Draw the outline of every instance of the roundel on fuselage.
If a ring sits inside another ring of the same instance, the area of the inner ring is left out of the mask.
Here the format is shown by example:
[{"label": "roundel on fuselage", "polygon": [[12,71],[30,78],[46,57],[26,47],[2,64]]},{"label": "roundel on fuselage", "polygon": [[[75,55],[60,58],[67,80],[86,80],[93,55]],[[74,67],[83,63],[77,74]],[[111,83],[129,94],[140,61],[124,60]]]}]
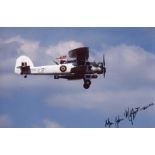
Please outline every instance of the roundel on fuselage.
[{"label": "roundel on fuselage", "polygon": [[60,65],[60,70],[61,72],[65,72],[67,69],[67,67],[63,65],[61,67]]}]

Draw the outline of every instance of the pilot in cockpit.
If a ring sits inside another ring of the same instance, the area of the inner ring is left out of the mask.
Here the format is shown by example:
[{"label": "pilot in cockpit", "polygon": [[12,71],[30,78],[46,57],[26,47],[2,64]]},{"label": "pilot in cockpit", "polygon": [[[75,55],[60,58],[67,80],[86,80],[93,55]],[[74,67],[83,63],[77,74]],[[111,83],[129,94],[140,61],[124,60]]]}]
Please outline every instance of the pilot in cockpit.
[{"label": "pilot in cockpit", "polygon": [[60,62],[60,64],[66,64],[67,62],[67,60],[65,59],[61,59]]},{"label": "pilot in cockpit", "polygon": [[60,64],[66,64],[67,62],[66,56],[61,56],[57,58],[55,58],[59,60]]}]

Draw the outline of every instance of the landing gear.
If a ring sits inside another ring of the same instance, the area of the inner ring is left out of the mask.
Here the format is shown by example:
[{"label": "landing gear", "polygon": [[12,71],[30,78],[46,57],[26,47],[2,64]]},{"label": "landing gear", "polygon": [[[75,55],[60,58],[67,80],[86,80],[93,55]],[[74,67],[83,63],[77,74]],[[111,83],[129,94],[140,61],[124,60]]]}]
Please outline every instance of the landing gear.
[{"label": "landing gear", "polygon": [[59,79],[59,76],[58,75],[54,75],[54,79]]},{"label": "landing gear", "polygon": [[84,80],[83,88],[84,87],[86,89],[88,89],[90,87],[91,83],[91,81],[87,79],[88,80]]},{"label": "landing gear", "polygon": [[24,78],[27,78],[27,75],[24,75]]},{"label": "landing gear", "polygon": [[83,84],[83,87],[86,89],[88,89],[90,86],[91,85]]}]

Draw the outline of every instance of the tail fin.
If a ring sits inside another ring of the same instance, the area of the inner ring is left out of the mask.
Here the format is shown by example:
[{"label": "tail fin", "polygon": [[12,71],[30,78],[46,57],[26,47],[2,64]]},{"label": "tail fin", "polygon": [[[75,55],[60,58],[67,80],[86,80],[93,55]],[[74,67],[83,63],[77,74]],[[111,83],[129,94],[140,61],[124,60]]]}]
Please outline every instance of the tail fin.
[{"label": "tail fin", "polygon": [[30,72],[30,68],[34,67],[33,63],[30,59],[29,57],[25,56],[21,56],[16,59],[15,69],[15,73],[20,74],[29,74]]}]

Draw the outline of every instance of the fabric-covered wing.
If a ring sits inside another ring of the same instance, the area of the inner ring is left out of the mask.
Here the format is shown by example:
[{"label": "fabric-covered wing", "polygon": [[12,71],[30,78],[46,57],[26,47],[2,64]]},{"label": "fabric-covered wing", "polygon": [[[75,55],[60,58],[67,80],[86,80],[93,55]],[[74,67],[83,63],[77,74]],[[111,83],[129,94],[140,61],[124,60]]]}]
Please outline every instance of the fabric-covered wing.
[{"label": "fabric-covered wing", "polygon": [[83,47],[79,48],[69,51],[68,55],[69,53],[69,57],[74,58],[76,58],[77,61],[77,65],[86,65],[84,64],[88,61],[89,55],[89,48],[87,47]]}]

